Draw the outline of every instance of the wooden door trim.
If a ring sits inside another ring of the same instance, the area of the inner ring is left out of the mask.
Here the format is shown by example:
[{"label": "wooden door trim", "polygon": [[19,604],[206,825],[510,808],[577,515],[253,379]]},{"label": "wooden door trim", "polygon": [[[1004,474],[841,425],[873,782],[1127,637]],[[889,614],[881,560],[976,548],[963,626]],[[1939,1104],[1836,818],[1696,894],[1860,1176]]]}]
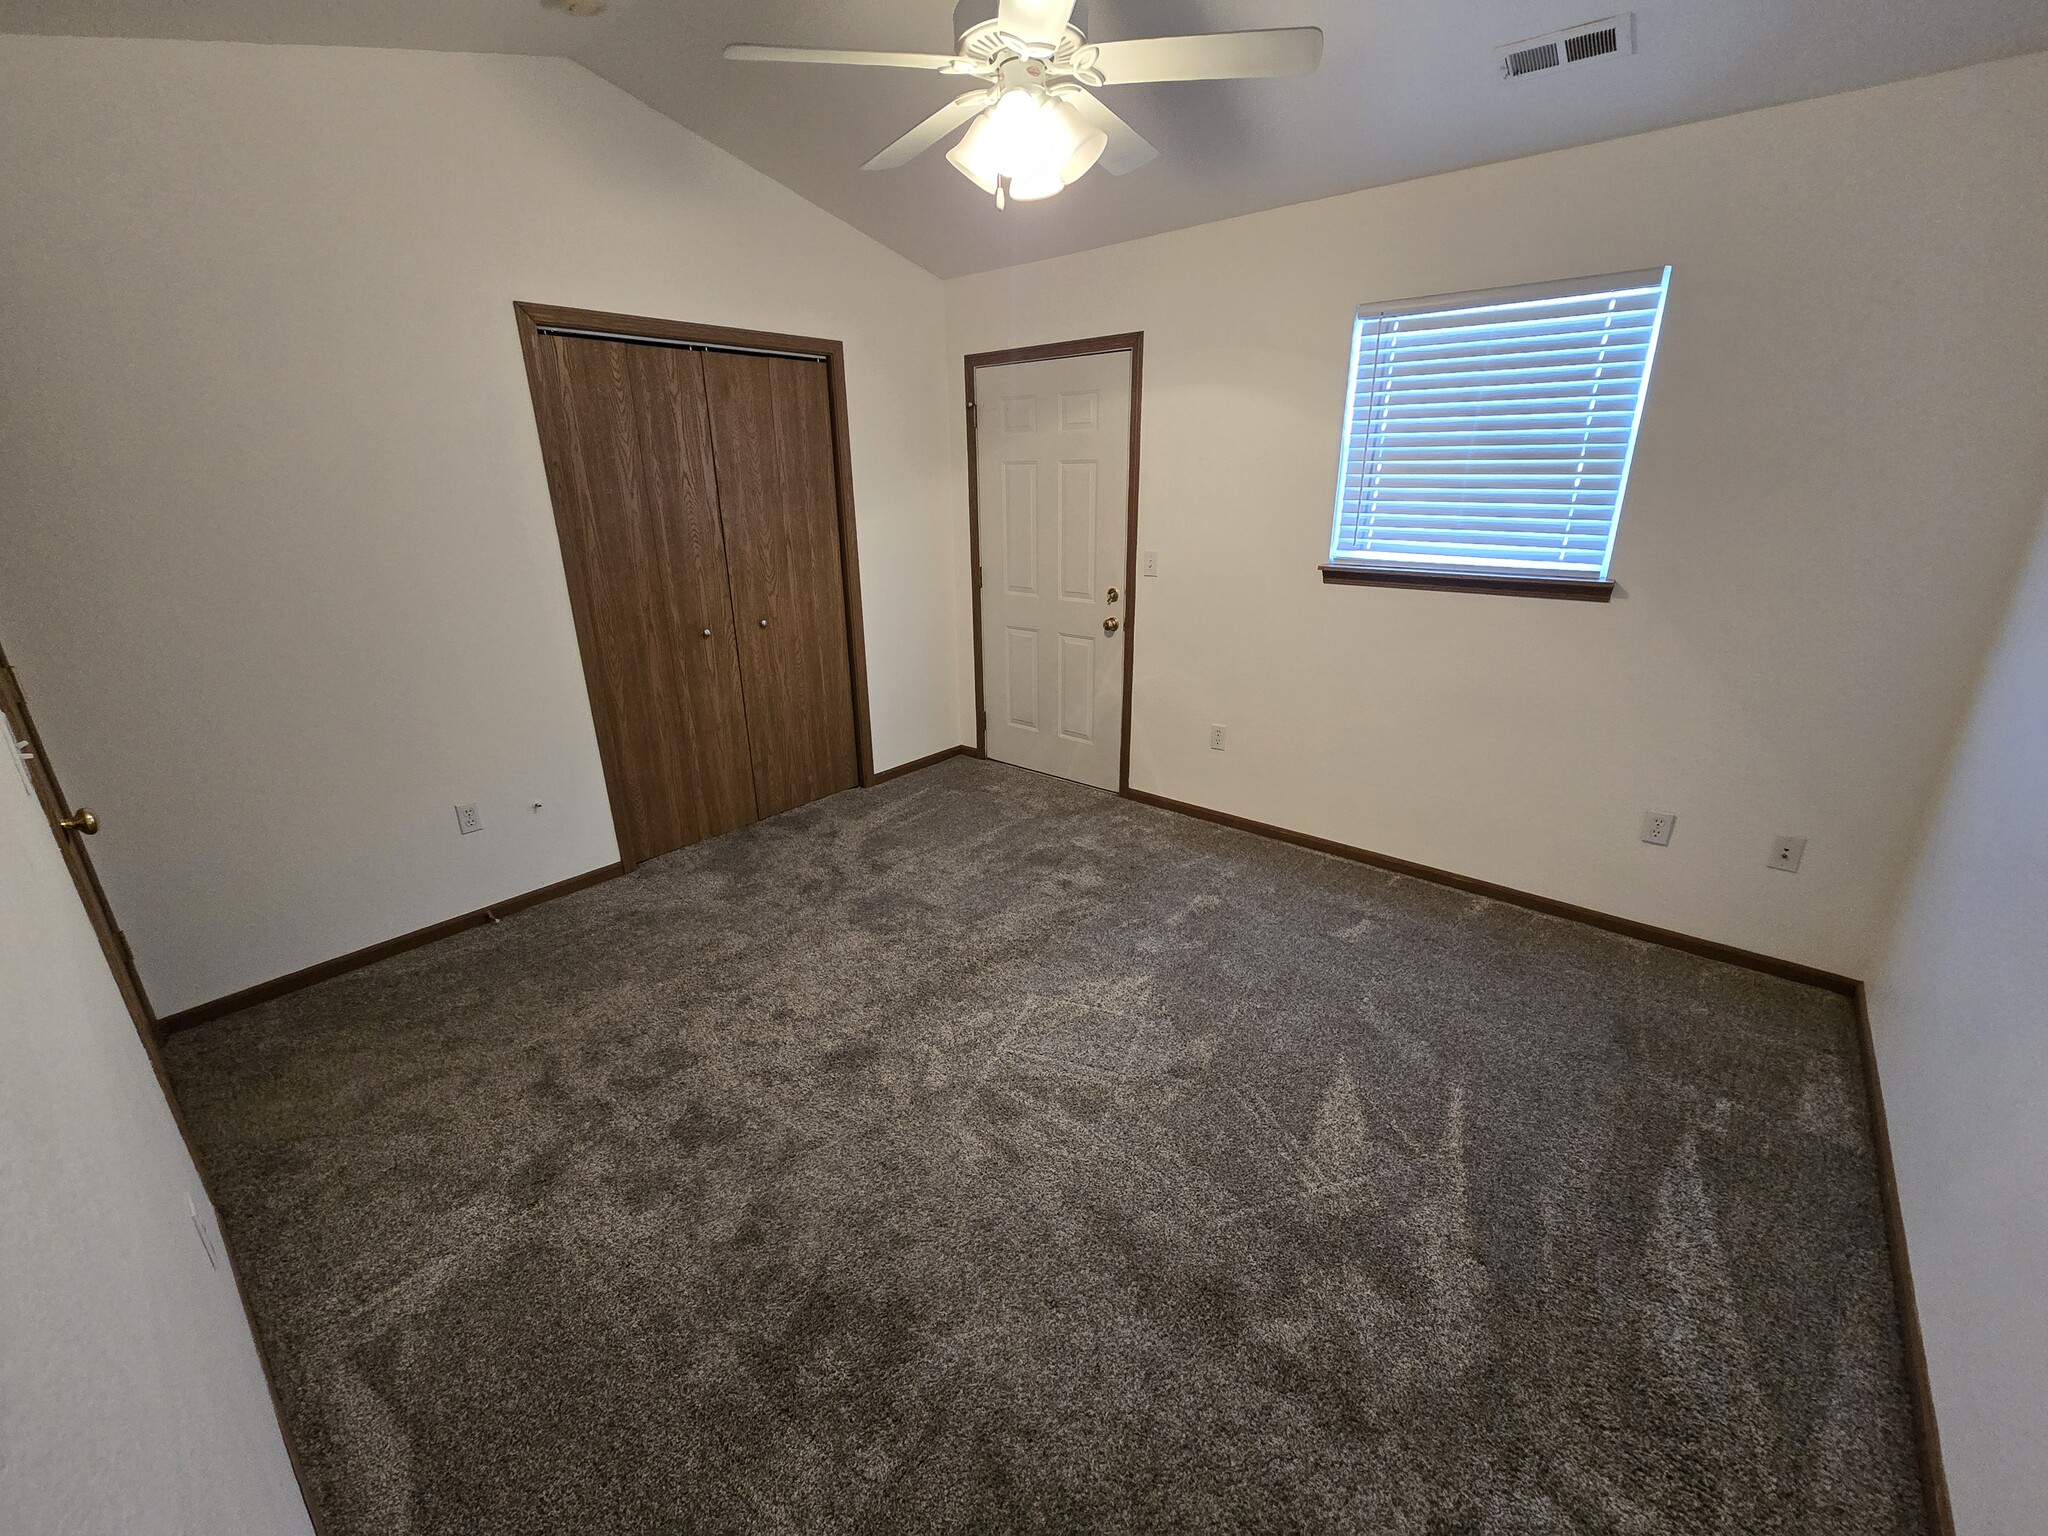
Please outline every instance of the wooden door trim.
[{"label": "wooden door trim", "polygon": [[37,796],[111,971],[161,1081],[165,1081],[157,1049],[158,1022],[130,950],[87,850],[57,823],[75,809],[63,791],[16,674],[4,654],[0,652],[0,704],[13,700],[12,715],[36,761],[37,771],[29,775],[37,790]]},{"label": "wooden door trim", "polygon": [[1123,691],[1117,792],[1129,792],[1135,639],[1135,602],[1138,567],[1140,436],[1144,335],[1142,331],[968,354],[964,357],[965,409],[970,556],[969,570],[975,699],[975,756],[987,758],[980,567],[975,375],[978,368],[1117,352],[1130,353],[1130,397],[1127,540],[1123,622]]},{"label": "wooden door trim", "polygon": [[[843,342],[836,340],[515,301],[513,306],[551,497],[558,513],[569,487],[550,432],[543,426],[551,408],[543,383],[538,343],[543,330],[576,332],[598,339],[640,341],[718,350],[817,358],[826,364],[831,411],[837,506],[859,782],[866,787],[875,782],[870,699],[860,586]],[[621,775],[600,738],[600,756],[615,826],[624,828]],[[590,674],[595,661],[579,614],[575,621],[587,689],[595,711],[599,682]],[[629,870],[637,862],[621,842],[622,866]]]}]

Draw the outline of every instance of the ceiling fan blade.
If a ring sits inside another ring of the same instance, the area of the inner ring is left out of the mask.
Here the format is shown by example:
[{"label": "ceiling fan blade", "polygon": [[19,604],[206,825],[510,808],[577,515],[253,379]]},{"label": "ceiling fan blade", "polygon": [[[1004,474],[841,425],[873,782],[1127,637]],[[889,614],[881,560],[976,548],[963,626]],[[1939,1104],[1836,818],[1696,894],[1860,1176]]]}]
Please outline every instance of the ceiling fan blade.
[{"label": "ceiling fan blade", "polygon": [[975,91],[962,95],[926,118],[865,164],[863,170],[893,169],[907,163],[987,108],[991,95],[985,91]]},{"label": "ceiling fan blade", "polygon": [[972,62],[950,55],[919,53],[822,49],[735,44],[724,49],[723,56],[726,60],[851,65],[913,69],[944,73],[973,73]]},{"label": "ceiling fan blade", "polygon": [[1108,143],[1098,163],[1111,174],[1122,175],[1143,165],[1156,157],[1159,152],[1117,114],[1085,90],[1070,90],[1063,89],[1057,94],[1072,105],[1084,120],[1107,135]]},{"label": "ceiling fan blade", "polygon": [[1324,35],[1318,27],[1291,28],[1106,42],[1093,48],[1092,66],[1109,85],[1149,82],[1291,76],[1312,73],[1320,59]]},{"label": "ceiling fan blade", "polygon": [[999,0],[997,26],[1000,31],[1029,42],[1052,44],[1059,40],[1070,20],[1076,0]]}]

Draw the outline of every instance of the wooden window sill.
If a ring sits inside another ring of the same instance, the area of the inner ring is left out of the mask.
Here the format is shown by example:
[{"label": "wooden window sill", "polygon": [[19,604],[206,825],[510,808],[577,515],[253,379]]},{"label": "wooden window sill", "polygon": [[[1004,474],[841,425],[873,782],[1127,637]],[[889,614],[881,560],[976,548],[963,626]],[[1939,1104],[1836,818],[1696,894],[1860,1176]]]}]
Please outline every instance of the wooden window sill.
[{"label": "wooden window sill", "polygon": [[1611,600],[1615,585],[1611,580],[1576,578],[1524,577],[1389,567],[1325,564],[1320,567],[1325,584],[1385,586],[1424,590],[1544,598],[1606,603]]}]

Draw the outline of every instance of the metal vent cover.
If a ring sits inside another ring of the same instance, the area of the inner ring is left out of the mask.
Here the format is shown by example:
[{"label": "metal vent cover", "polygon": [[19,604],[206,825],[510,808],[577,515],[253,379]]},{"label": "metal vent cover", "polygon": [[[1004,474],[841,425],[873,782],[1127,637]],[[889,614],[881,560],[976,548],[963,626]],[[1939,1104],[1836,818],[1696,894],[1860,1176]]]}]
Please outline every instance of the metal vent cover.
[{"label": "metal vent cover", "polygon": [[1564,40],[1564,50],[1567,61],[1574,62],[1619,51],[1618,30],[1615,26],[1608,26],[1595,31],[1579,33]]},{"label": "metal vent cover", "polygon": [[1585,64],[1603,58],[1636,52],[1634,12],[1597,19],[1542,35],[1505,44],[1496,50],[1503,76],[1512,79],[1539,72]]}]

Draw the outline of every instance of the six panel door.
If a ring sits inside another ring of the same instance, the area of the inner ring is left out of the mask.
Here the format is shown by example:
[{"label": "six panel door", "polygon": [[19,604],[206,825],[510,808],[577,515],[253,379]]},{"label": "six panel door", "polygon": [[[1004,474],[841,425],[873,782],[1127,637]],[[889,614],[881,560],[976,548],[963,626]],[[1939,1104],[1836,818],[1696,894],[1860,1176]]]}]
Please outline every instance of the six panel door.
[{"label": "six panel door", "polygon": [[991,758],[1112,790],[1119,788],[1124,680],[1122,624],[1128,588],[1130,352],[1119,351],[975,369],[976,473],[986,751]]}]

